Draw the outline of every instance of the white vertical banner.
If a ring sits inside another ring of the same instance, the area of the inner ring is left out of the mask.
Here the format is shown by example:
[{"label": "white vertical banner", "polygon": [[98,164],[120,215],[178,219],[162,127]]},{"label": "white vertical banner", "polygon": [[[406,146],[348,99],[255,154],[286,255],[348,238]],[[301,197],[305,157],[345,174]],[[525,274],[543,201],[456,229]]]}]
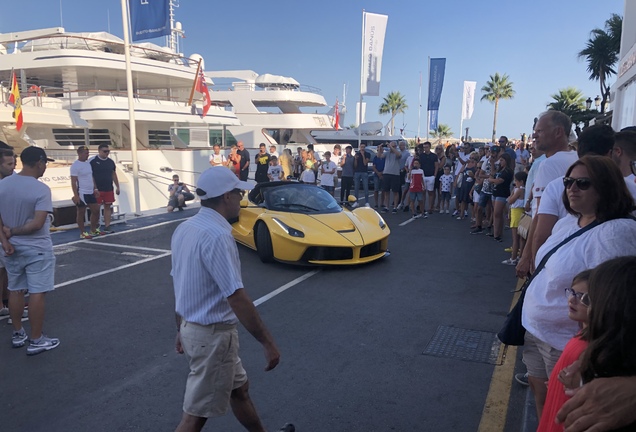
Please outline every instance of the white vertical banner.
[{"label": "white vertical banner", "polygon": [[362,61],[361,92],[361,96],[379,96],[382,59],[384,42],[387,24],[388,16],[373,13],[363,12],[364,27],[363,32]]},{"label": "white vertical banner", "polygon": [[356,104],[356,123],[360,122],[358,123],[360,124],[356,124],[356,127],[360,125],[361,124],[366,122],[366,102],[362,102],[362,104],[361,105],[358,101]]},{"label": "white vertical banner", "polygon": [[474,107],[474,99],[476,87],[476,82],[472,81],[464,81],[464,85],[462,107],[462,120],[467,120],[471,118],[473,113]]}]

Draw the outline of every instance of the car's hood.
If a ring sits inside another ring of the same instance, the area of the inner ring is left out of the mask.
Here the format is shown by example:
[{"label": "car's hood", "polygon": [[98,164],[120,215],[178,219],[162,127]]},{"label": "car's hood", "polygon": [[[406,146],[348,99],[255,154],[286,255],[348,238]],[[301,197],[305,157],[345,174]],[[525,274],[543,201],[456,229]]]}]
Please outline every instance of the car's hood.
[{"label": "car's hood", "polygon": [[309,214],[289,214],[289,217],[298,229],[304,230],[306,235],[313,234],[324,233],[328,229],[338,234],[353,244],[364,244],[364,234],[361,230],[361,221],[357,220],[356,216],[349,212],[344,211],[337,213],[313,215]]}]

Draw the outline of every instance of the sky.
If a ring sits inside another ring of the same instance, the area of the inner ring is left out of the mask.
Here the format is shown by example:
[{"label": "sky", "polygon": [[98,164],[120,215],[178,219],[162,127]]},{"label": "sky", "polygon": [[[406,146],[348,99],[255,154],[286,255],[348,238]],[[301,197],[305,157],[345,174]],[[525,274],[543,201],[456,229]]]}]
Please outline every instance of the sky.
[{"label": "sky", "polygon": [[[419,123],[420,136],[426,136],[426,114],[428,57],[446,57],[446,71],[439,113],[439,123],[447,124],[459,137],[463,81],[477,81],[477,95],[472,119],[463,122],[472,138],[489,138],[492,134],[494,103],[480,100],[481,88],[493,73],[508,74],[516,93],[514,99],[500,102],[496,134],[518,139],[524,132],[530,134],[534,117],[544,111],[558,89],[572,86],[593,99],[600,93],[598,82],[590,81],[585,62],[576,55],[584,48],[593,28],[601,28],[612,13],[623,14],[624,0],[535,0],[531,2],[507,0],[456,0],[434,1],[410,0],[332,0],[310,1],[288,0],[237,0],[222,2],[207,0],[180,0],[176,15],[186,33],[186,38],[181,40],[182,51],[187,55],[198,53],[204,57],[206,70],[251,69],[260,74],[268,73],[292,77],[303,85],[318,87],[330,106],[343,98],[343,84],[347,87],[346,102],[348,110],[344,125],[355,123],[355,103],[359,100],[362,27],[362,11],[388,15],[379,97],[364,97],[367,104],[366,120],[388,122],[391,115],[379,115],[378,110],[384,96],[395,90],[404,95],[409,109],[396,117],[396,128],[403,128],[407,137],[416,137]],[[30,12],[19,19],[8,13],[0,15],[0,33],[61,26],[71,32],[108,31],[123,38],[120,0],[24,0]],[[420,72],[422,76],[422,110],[419,116]],[[149,41],[163,45],[163,38]]]}]

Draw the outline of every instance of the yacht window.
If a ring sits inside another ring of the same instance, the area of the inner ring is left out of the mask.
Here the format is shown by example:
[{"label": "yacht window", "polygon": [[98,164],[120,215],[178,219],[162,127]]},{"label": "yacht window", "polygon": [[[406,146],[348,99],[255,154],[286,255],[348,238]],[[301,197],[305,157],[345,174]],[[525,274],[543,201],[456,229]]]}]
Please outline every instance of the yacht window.
[{"label": "yacht window", "polygon": [[101,144],[111,145],[111,141],[110,134],[108,129],[88,129],[88,142],[86,142],[86,135],[84,129],[58,129],[54,128],[53,131],[54,136],[57,143],[62,146],[78,146],[83,145],[98,146]]},{"label": "yacht window", "polygon": [[172,142],[170,134],[170,131],[166,130],[148,130],[148,140],[149,146],[153,147],[160,146],[171,146]]}]

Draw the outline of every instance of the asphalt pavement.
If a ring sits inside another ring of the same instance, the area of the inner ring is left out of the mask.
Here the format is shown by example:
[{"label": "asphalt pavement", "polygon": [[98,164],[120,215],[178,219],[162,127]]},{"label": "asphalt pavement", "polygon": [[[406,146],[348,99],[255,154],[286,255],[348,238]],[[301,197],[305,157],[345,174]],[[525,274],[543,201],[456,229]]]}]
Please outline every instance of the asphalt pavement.
[{"label": "asphalt pavement", "polygon": [[[241,327],[241,356],[250,380],[250,393],[266,426],[273,431],[287,422],[293,422],[299,432],[354,431],[467,431],[488,430],[487,414],[506,425],[497,430],[518,431],[524,418],[526,391],[508,380],[508,390],[493,393],[493,377],[505,363],[516,372],[521,370],[516,357],[504,359],[502,347],[492,341],[511,303],[510,289],[515,286],[514,269],[500,263],[509,256],[503,250],[510,240],[510,230],[506,230],[503,244],[482,235],[469,235],[469,223],[440,214],[409,222],[408,213],[383,215],[392,231],[389,243],[391,256],[371,264],[348,268],[311,267],[260,263],[256,253],[239,245],[244,284],[252,300],[259,300],[258,310],[275,338],[283,357],[274,371],[264,372],[265,360],[261,346]],[[58,349],[28,358],[24,349],[10,348],[11,327],[0,321],[0,396],[0,428],[3,432],[24,431],[173,431],[180,418],[187,369],[186,359],[174,352],[174,300],[170,275],[170,235],[183,219],[197,212],[193,207],[184,212],[136,219],[117,227],[117,233],[89,241],[77,241],[77,230],[54,234],[57,267],[55,279],[57,289],[47,297],[46,333],[62,340]],[[229,432],[243,430],[230,413],[223,417],[209,420],[204,430]],[[493,397],[504,401],[502,409],[486,412],[484,408]],[[267,295],[284,286],[275,296]]]}]

